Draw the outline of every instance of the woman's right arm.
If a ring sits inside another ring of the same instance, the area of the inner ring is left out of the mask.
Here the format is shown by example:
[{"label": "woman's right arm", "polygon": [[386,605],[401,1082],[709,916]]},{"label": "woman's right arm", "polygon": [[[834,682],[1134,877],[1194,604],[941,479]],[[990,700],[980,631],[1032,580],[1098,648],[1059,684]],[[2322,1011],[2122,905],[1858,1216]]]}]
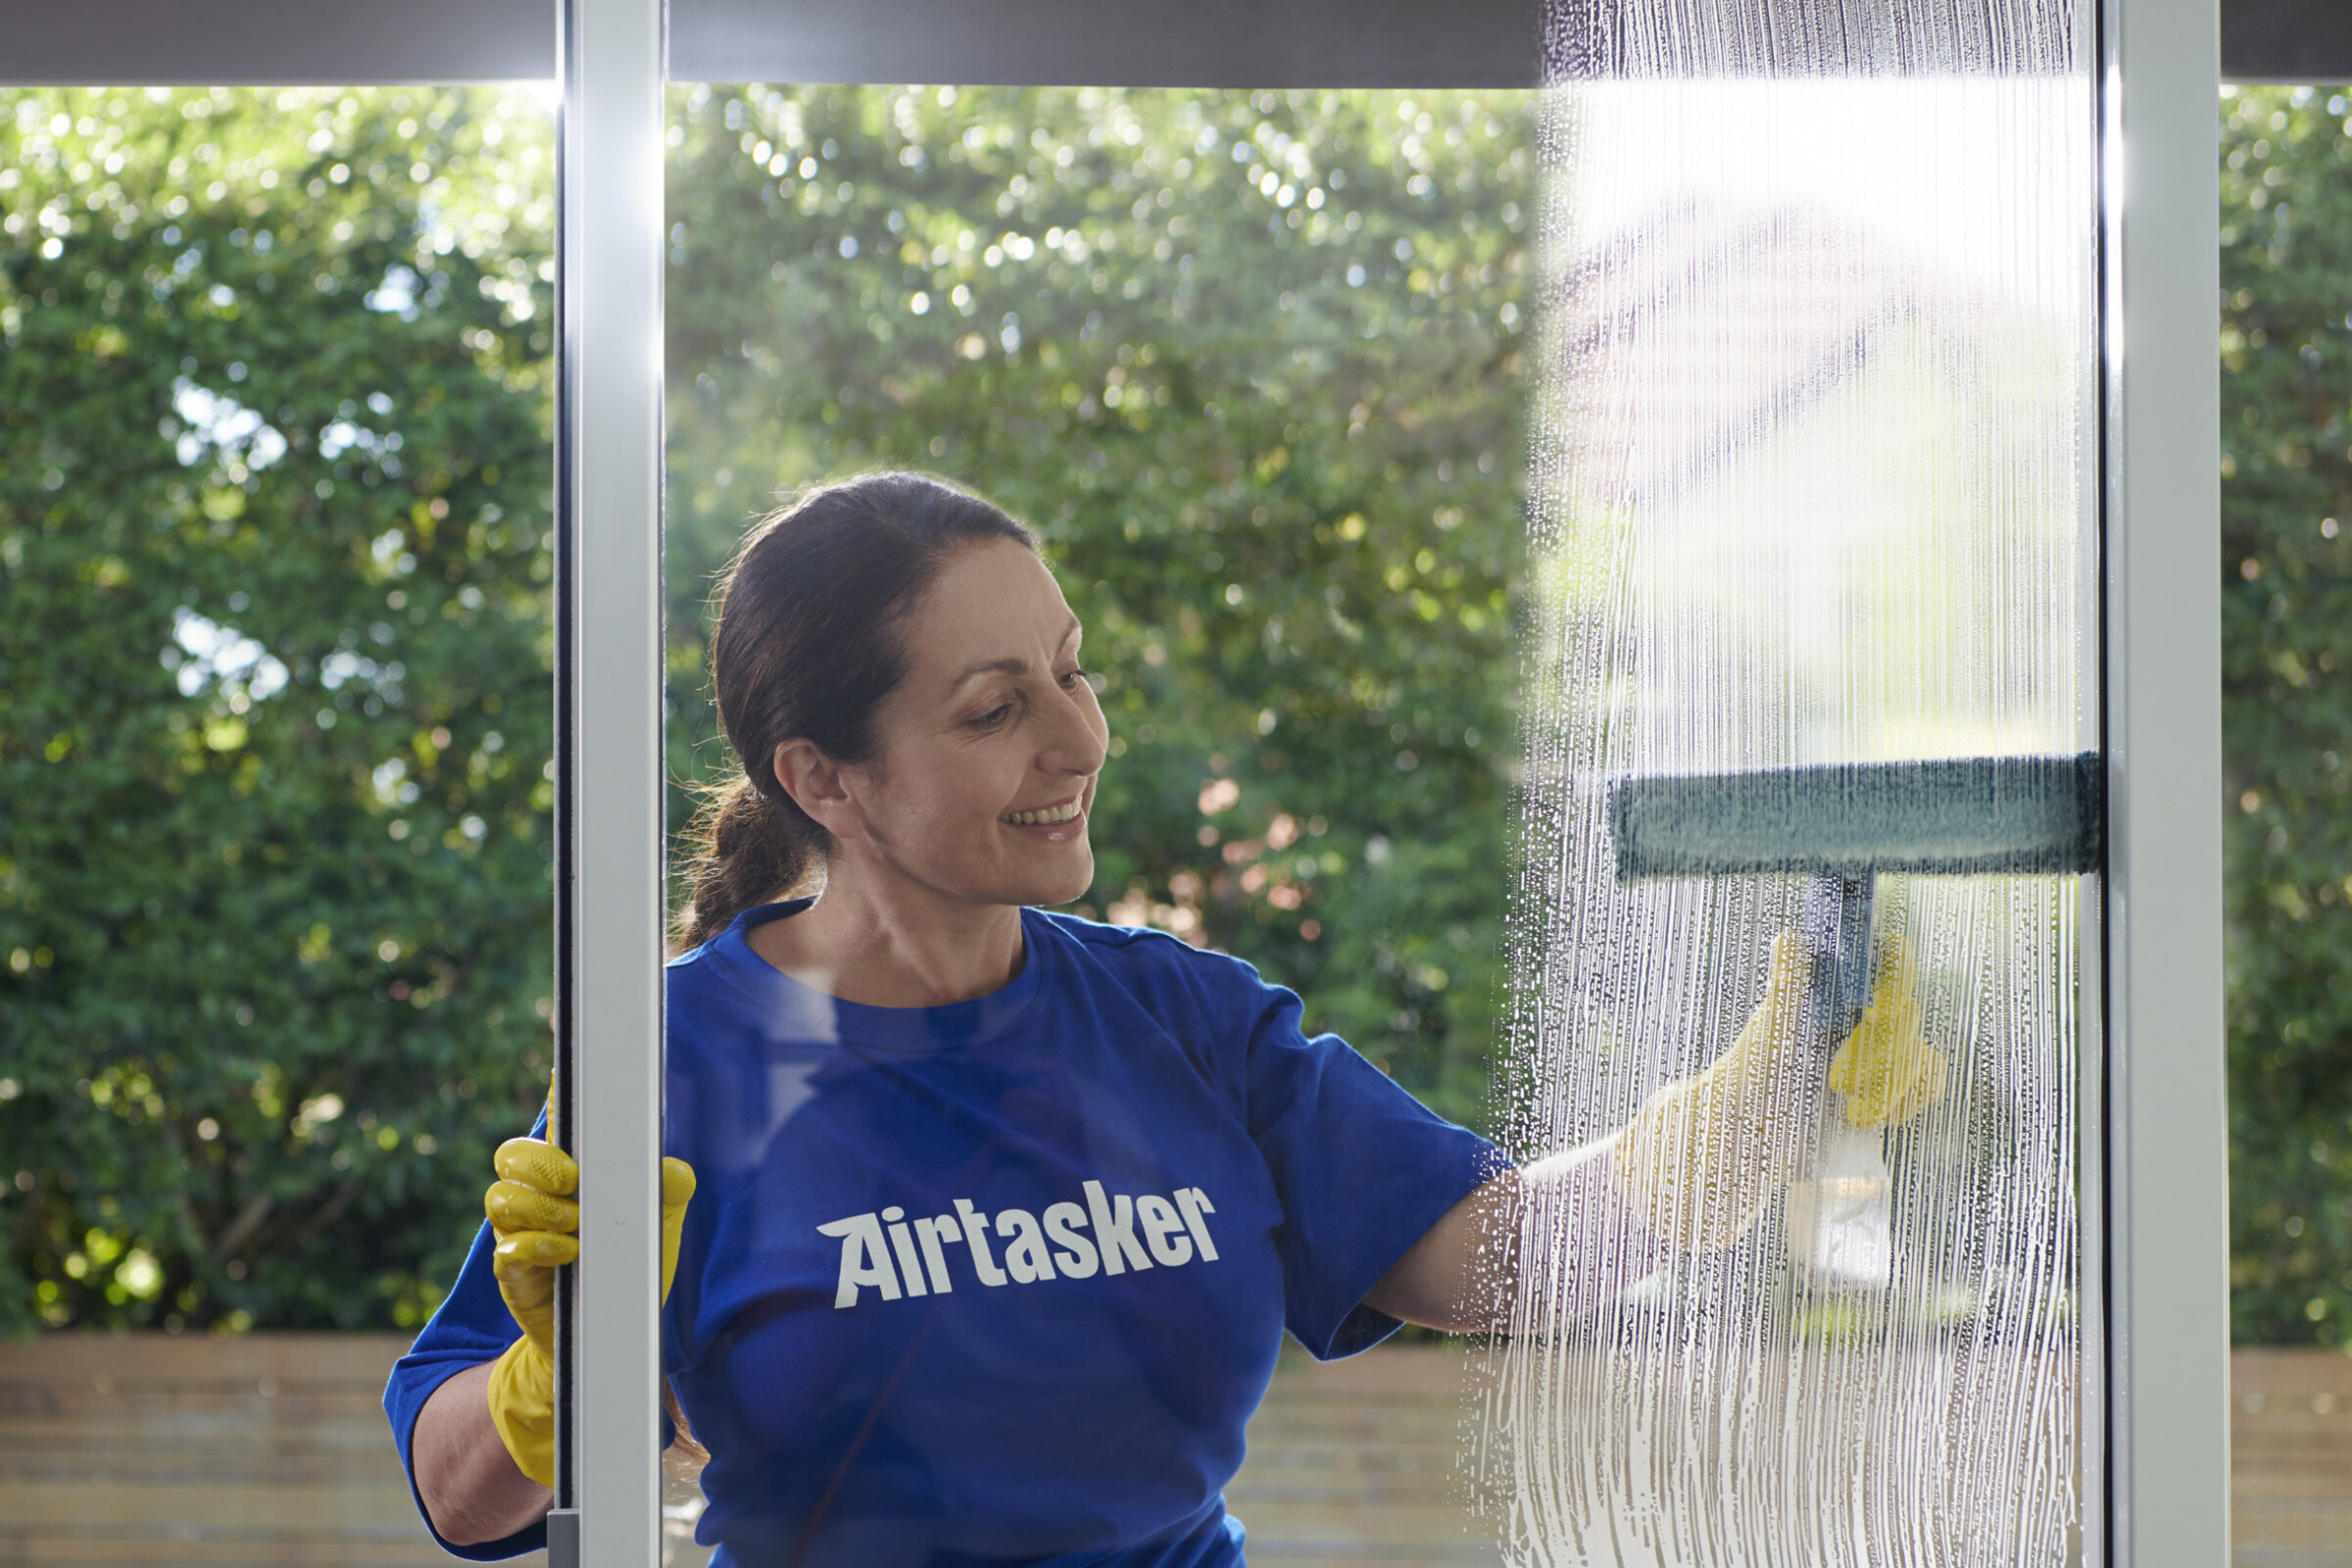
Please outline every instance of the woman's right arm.
[{"label": "woman's right arm", "polygon": [[434,1528],[452,1545],[476,1545],[501,1540],[542,1519],[553,1503],[553,1492],[520,1473],[488,1413],[487,1391],[493,1363],[482,1363],[451,1376],[438,1387],[418,1414],[410,1445],[414,1478]]},{"label": "woman's right arm", "polygon": [[[577,1260],[577,1166],[568,1155],[539,1138],[509,1139],[493,1156],[499,1179],[485,1195],[485,1212],[496,1240],[490,1268],[507,1310],[521,1333],[496,1360],[469,1367],[441,1383],[418,1411],[410,1442],[411,1474],[431,1522],[444,1541],[461,1547],[501,1541],[546,1516],[553,1498],[555,1428],[553,1352],[556,1269]],[[672,1156],[662,1161],[662,1298],[666,1299],[678,1250],[684,1211],[696,1184],[690,1166]]]}]

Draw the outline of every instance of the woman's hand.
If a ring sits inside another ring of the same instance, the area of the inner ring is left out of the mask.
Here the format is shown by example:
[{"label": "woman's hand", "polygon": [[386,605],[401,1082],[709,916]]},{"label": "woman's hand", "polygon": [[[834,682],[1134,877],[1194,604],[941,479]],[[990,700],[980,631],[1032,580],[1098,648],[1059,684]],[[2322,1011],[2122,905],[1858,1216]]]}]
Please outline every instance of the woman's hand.
[{"label": "woman's hand", "polygon": [[[555,1270],[578,1257],[577,1165],[566,1153],[541,1139],[516,1138],[501,1145],[493,1159],[499,1178],[485,1194],[485,1211],[497,1238],[492,1266],[500,1292],[522,1334],[493,1365],[485,1394],[493,1424],[519,1471],[545,1487],[555,1484],[553,1383]],[[663,1158],[662,1205],[662,1296],[665,1299],[674,1274],[684,1210],[697,1183],[691,1168],[681,1159]]]},{"label": "woman's hand", "polygon": [[1944,1093],[1950,1070],[1944,1055],[1927,1044],[1921,1029],[1915,968],[1900,935],[1889,937],[1870,1004],[1851,1035],[1831,1060],[1827,1081],[1830,1088],[1846,1095],[1845,1116],[1857,1128],[1899,1126],[1911,1120]]},{"label": "woman's hand", "polygon": [[1812,956],[1796,932],[1785,930],[1773,943],[1765,996],[1730,1049],[1695,1076],[1666,1086],[1650,1096],[1609,1152],[1610,1169],[1651,1233],[1683,1247],[1711,1251],[1731,1246],[1756,1221],[1796,1172],[1805,1150],[1805,1079],[1799,1054]]},{"label": "woman's hand", "polygon": [[[1728,1051],[1700,1073],[1655,1092],[1625,1129],[1598,1142],[1561,1152],[1488,1181],[1442,1218],[1365,1298],[1369,1304],[1407,1320],[1448,1330],[1538,1327],[1582,1316],[1664,1261],[1669,1250],[1727,1248],[1751,1227],[1797,1172],[1808,1149],[1816,1084],[1801,1054],[1812,956],[1795,932],[1774,942],[1764,999]],[[1914,969],[1898,937],[1886,949],[1869,1008],[1830,1066],[1828,1084],[1848,1096],[1844,1114],[1856,1126],[1893,1125],[1908,1120],[1943,1093],[1949,1066],[1921,1034]],[[1541,1281],[1537,1295],[1520,1300],[1523,1270]]]},{"label": "woman's hand", "polygon": [[[1620,1133],[1495,1176],[1461,1200],[1366,1296],[1367,1304],[1408,1321],[1452,1331],[1530,1327],[1580,1316],[1657,1265],[1656,1246],[1712,1249],[1727,1247],[1755,1222],[1795,1172],[1805,1148],[1799,1047],[1812,957],[1797,934],[1787,931],[1774,942],[1765,997],[1731,1048],[1700,1073],[1657,1091]],[[1541,1300],[1519,1301],[1521,1274],[1530,1270],[1543,1282]]]},{"label": "woman's hand", "polygon": [[485,1211],[497,1239],[492,1267],[503,1298],[522,1334],[492,1366],[486,1396],[494,1425],[519,1471],[551,1489],[555,1483],[554,1358],[555,1269],[577,1260],[577,1165],[566,1153],[541,1139],[517,1138],[501,1145],[493,1158],[499,1178],[485,1193]]}]

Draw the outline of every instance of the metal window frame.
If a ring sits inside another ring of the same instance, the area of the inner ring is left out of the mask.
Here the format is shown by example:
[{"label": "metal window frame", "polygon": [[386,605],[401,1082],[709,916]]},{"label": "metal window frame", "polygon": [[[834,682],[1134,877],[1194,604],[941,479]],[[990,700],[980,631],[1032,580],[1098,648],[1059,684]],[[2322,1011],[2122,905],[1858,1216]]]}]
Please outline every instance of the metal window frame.
[{"label": "metal window frame", "polygon": [[2228,1180],[2223,998],[2219,387],[2213,350],[2219,280],[2219,37],[2214,0],[2103,0],[2098,62],[2102,211],[2103,708],[2108,774],[2108,866],[2102,889],[2105,1246],[2085,1266],[2104,1260],[2107,1561],[2141,1568],[2226,1564],[2230,1554]]},{"label": "metal window frame", "polygon": [[[562,72],[560,564],[563,1060],[556,1125],[597,1172],[582,1194],[583,1251],[564,1382],[598,1412],[637,1409],[640,1420],[565,1421],[552,1560],[615,1568],[658,1561],[658,1198],[662,866],[661,777],[661,139],[663,79],[1121,81],[1137,85],[1537,86],[1529,0],[1197,1],[1190,8],[1107,0],[679,0],[675,40],[665,39],[662,0],[414,0],[398,9],[302,0],[5,1],[0,84],[384,82],[534,79]],[[2231,80],[2352,74],[2352,26],[2335,1],[2100,0],[2097,68],[2102,155],[2101,720],[2109,767],[2109,863],[2086,939],[2086,1026],[2105,1029],[2104,1076],[2084,1098],[2085,1183],[2104,1183],[2085,1214],[2086,1397],[2094,1400],[2085,1558],[2142,1568],[2221,1564],[2229,1553],[2227,1155],[2222,1055],[2218,398],[2210,314],[2218,291],[2218,121],[2224,48]]]},{"label": "metal window frame", "polygon": [[[1541,0],[1194,0],[1176,7],[1146,0],[672,0],[669,74],[683,80],[930,81],[1202,86],[1540,86],[1533,48]],[[552,0],[407,0],[395,7],[351,0],[0,0],[0,85],[425,83],[550,79],[557,74],[558,24]],[[2224,79],[2245,82],[2352,81],[2352,9],[2338,0],[2218,0]],[[2208,36],[2217,0],[2206,0],[2194,37]]]},{"label": "metal window frame", "polygon": [[664,1010],[663,626],[662,622],[664,19],[662,0],[560,0],[558,495],[559,963],[556,1126],[581,1162],[580,1255],[560,1319],[557,1498],[549,1529],[550,1568],[640,1568],[660,1561],[660,1188]]}]

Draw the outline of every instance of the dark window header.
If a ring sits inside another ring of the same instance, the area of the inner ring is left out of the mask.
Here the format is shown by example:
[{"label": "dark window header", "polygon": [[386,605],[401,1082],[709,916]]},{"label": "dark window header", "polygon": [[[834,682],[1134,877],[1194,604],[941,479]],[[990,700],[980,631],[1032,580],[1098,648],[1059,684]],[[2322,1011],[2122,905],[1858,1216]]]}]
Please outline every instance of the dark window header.
[{"label": "dark window header", "polygon": [[[1242,86],[1532,87],[1542,84],[1545,54],[1567,74],[1608,74],[1607,17],[1619,0],[1568,0],[1546,40],[1538,0],[671,0],[671,75],[677,79]],[[222,84],[444,82],[544,78],[553,75],[556,0],[407,0],[396,6],[352,0],[0,0],[0,82],[15,84]],[[2352,6],[2341,0],[2219,0],[2223,75],[2231,81],[2352,81]],[[1788,18],[1831,17],[1838,27],[1773,26],[1767,34],[1798,40],[1794,70],[1902,70],[1902,62],[1880,59],[1867,29],[1849,32],[1845,16],[1875,16],[1871,8],[1824,7],[1816,0],[1774,0]],[[1961,0],[1893,0],[1884,7],[1954,8]]]}]

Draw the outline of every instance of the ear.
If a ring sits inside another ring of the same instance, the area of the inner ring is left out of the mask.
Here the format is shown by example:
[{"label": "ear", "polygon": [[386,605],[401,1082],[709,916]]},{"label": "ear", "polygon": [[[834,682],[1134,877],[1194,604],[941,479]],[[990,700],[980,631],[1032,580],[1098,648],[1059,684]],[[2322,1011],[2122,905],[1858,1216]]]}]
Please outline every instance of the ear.
[{"label": "ear", "polygon": [[808,816],[838,840],[860,836],[862,821],[846,769],[809,741],[798,737],[777,744],[770,762],[780,786]]}]

